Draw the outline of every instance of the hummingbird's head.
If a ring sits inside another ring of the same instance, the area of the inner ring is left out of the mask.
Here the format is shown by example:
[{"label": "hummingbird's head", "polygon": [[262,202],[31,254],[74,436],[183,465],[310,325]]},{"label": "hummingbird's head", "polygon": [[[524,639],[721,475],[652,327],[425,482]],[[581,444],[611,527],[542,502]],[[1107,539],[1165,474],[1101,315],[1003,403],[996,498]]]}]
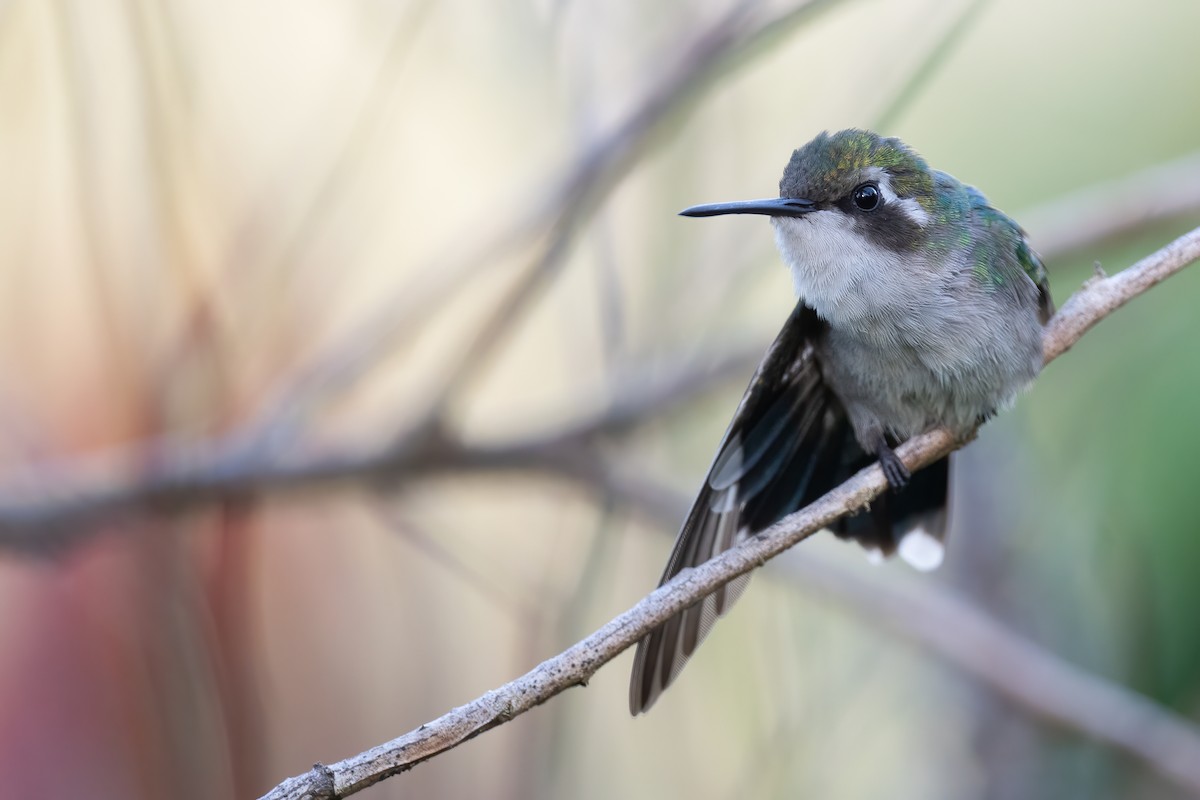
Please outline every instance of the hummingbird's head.
[{"label": "hummingbird's head", "polygon": [[898,139],[882,137],[870,131],[850,129],[831,134],[822,133],[793,153],[780,182],[780,198],[698,206],[680,212],[688,216],[746,213],[768,215],[775,229],[778,249],[791,269],[797,293],[808,300],[827,319],[867,313],[890,300],[885,293],[898,269],[920,269],[924,261],[920,256],[935,217],[934,177],[925,160]]},{"label": "hummingbird's head", "polygon": [[934,195],[933,175],[923,158],[898,139],[882,137],[870,131],[848,129],[832,134],[823,132],[793,153],[780,182],[780,196],[789,200],[804,199],[810,202],[814,211],[824,211],[848,221],[848,226],[892,249],[915,246],[931,218]]}]

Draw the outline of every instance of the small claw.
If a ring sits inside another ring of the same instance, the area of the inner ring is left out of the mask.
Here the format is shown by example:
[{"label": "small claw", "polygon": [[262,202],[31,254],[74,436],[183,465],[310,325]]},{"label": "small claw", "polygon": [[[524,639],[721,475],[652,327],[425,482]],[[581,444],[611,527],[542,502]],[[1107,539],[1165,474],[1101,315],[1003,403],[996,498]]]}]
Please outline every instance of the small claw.
[{"label": "small claw", "polygon": [[879,450],[879,462],[886,479],[894,491],[898,491],[904,488],[911,477],[911,473],[894,451],[886,447]]}]

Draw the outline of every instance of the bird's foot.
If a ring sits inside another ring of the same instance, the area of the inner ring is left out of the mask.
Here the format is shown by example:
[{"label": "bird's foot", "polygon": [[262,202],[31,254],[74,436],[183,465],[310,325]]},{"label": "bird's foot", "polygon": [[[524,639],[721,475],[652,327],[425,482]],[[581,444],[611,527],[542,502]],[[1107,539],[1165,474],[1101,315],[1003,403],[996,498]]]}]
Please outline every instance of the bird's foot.
[{"label": "bird's foot", "polygon": [[878,448],[877,455],[880,466],[889,484],[895,492],[904,488],[911,477],[910,471],[892,449],[885,445]]}]

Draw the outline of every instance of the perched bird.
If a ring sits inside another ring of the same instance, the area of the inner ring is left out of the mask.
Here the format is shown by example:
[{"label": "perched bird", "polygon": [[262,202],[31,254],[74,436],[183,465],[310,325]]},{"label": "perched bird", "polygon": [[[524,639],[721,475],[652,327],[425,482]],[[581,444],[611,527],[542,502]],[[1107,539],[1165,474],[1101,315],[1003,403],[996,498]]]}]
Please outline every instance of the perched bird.
[{"label": "perched bird", "polygon": [[[934,169],[900,140],[854,129],[822,134],[794,152],[783,173],[779,198],[696,206],[680,212],[689,217],[740,214],[768,215],[799,301],[754,375],[674,546],[661,582],[708,559],[812,501],[877,458],[891,488],[865,511],[838,521],[833,530],[879,557],[896,552],[919,568],[930,569],[941,563],[949,474],[948,457],[911,476],[892,448],[910,437],[940,425],[964,437],[1034,380],[1042,365],[1041,332],[1054,310],[1044,268],[1017,223],[990,205],[978,190]],[[649,708],[676,676],[713,624],[745,589],[745,575],[668,620],[638,643],[630,688],[630,710],[634,715]]]}]

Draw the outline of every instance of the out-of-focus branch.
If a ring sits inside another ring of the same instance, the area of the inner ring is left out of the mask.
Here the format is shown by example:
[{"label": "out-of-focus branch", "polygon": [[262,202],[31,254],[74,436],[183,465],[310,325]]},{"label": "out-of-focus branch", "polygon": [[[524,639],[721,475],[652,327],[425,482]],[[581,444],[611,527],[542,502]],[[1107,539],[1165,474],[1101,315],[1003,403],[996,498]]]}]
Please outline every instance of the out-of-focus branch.
[{"label": "out-of-focus branch", "polygon": [[678,108],[695,96],[698,89],[710,80],[717,68],[738,51],[748,51],[777,27],[827,3],[830,0],[801,0],[792,8],[770,19],[754,21],[752,12],[758,4],[755,0],[742,0],[700,36],[667,73],[667,77],[632,116],[586,158],[574,182],[564,183],[560,196],[551,198],[547,213],[556,220],[540,255],[478,326],[473,343],[436,392],[428,414],[432,420],[441,417],[449,400],[460,395],[463,387],[499,347],[518,319],[563,264],[580,224],[638,160],[662,123],[669,118],[669,111]]},{"label": "out-of-focus branch", "polygon": [[[591,635],[517,679],[405,735],[333,765],[319,765],[306,774],[286,780],[265,796],[271,800],[346,797],[448,750],[527,711],[572,686],[583,685],[601,667],[674,614],[690,606],[729,581],[756,568],[842,516],[864,506],[886,489],[886,480],[877,465],[870,466],[803,509],[696,568],[686,570]],[[1047,327],[1042,339],[1046,362],[1051,361],[1071,347],[1094,324],[1142,292],[1200,258],[1200,231],[1199,227],[1111,278],[1094,278],[1069,300]],[[1150,748],[1137,744],[1144,731],[1135,731],[1118,744],[1156,769],[1163,776],[1200,793],[1200,735],[1180,721]],[[896,451],[911,470],[923,467],[963,445],[947,432],[939,429],[912,438]],[[1145,719],[1144,708],[1135,723]]]},{"label": "out-of-focus branch", "polygon": [[1123,752],[1155,772],[1200,794],[1200,727],[1134,691],[1079,668],[1011,630],[983,612],[943,592],[885,581],[869,581],[856,571],[813,559],[789,559],[782,568],[795,577],[794,585],[833,600],[865,620],[927,648],[1031,714]]},{"label": "out-of-focus branch", "polygon": [[[876,465],[865,469],[809,506],[695,569],[686,570],[588,637],[519,678],[403,736],[339,763],[316,766],[311,772],[285,781],[265,796],[271,800],[295,798],[337,798],[348,796],[450,749],[529,710],[570,687],[585,684],[598,669],[673,614],[683,610],[738,575],[745,574],[850,511],[870,501],[885,488],[885,479]],[[911,469],[920,468],[954,448],[955,442],[948,433],[938,430],[907,442],[897,452]]]},{"label": "out-of-focus branch", "polygon": [[1173,161],[1155,165],[1129,176],[1084,188],[1022,213],[1019,218],[1028,231],[1035,247],[1045,260],[1052,261],[1126,237],[1160,221],[1200,216],[1200,151]]},{"label": "out-of-focus branch", "polygon": [[[153,513],[178,513],[197,506],[270,493],[379,484],[450,471],[532,470],[559,473],[568,478],[607,482],[619,477],[601,475],[583,449],[599,437],[617,435],[640,422],[667,411],[733,376],[747,377],[756,360],[750,348],[731,351],[701,363],[691,362],[653,380],[633,373],[621,381],[608,407],[547,432],[512,442],[488,445],[469,444],[436,427],[377,448],[352,447],[347,450],[285,457],[242,446],[235,437],[210,446],[161,444],[153,448],[143,447],[122,457],[113,455],[88,463],[78,458],[69,464],[32,470],[22,483],[30,487],[27,497],[20,486],[9,485],[0,496],[0,547],[40,554],[54,553],[94,534],[115,518]],[[109,477],[113,462],[150,464],[147,474],[126,479]],[[46,487],[53,487],[53,495],[45,496]]]},{"label": "out-of-focus branch", "polygon": [[[93,466],[80,459],[30,472],[23,482],[30,490],[11,485],[0,491],[0,546],[50,553],[72,541],[90,536],[114,515],[183,510],[201,504],[269,492],[353,485],[369,479],[389,480],[404,474],[437,472],[455,468],[474,469],[535,467],[572,459],[564,453],[570,443],[592,435],[610,433],[683,402],[729,377],[749,373],[759,356],[758,349],[751,348],[677,374],[647,390],[630,380],[609,409],[532,440],[499,446],[479,447],[447,439],[444,432],[428,424],[381,448],[284,456],[257,439],[235,434],[203,446],[143,446],[126,461],[152,465],[148,474],[111,478],[112,456]],[[1136,208],[1129,198],[1168,197],[1180,174],[1194,174],[1198,180],[1184,184],[1200,186],[1200,155],[1126,179],[1088,189],[1073,200],[1065,197],[1031,214],[1036,243],[1043,254],[1055,255],[1105,239],[1104,231],[1091,227],[1085,214],[1066,214],[1066,209]],[[1200,198],[1191,190],[1180,190],[1180,201],[1156,205],[1160,213],[1122,217],[1114,211],[1110,217],[1121,230],[1200,209]],[[1109,304],[1121,298],[1128,270],[1107,281],[1093,284],[1094,293],[1080,294],[1068,301]],[[1096,320],[1096,308],[1079,315],[1058,314],[1052,325],[1067,325],[1066,320]],[[1068,231],[1082,223],[1088,231],[1085,237],[1071,236]],[[1049,332],[1047,342],[1061,339],[1060,334]],[[53,496],[44,495],[47,485],[56,487]],[[1143,281],[1156,273],[1137,273]]]},{"label": "out-of-focus branch", "polygon": [[[916,97],[936,74],[979,17],[989,0],[970,0],[954,16],[939,35],[930,41],[927,49],[913,66],[911,72],[895,91],[889,93],[888,100],[875,116],[873,126],[877,131],[888,132],[902,112],[908,108]],[[922,26],[929,23],[924,19],[920,19]]]},{"label": "out-of-focus branch", "polygon": [[[1132,690],[1077,667],[1003,625],[989,615],[926,583],[871,580],[857,570],[808,550],[802,558],[777,560],[767,572],[784,576],[790,586],[846,608],[867,623],[914,642],[986,685],[1031,715],[1117,749],[1162,774],[1180,776],[1178,783],[1196,787],[1195,761],[1200,754],[1200,731],[1196,725]],[[626,491],[627,486],[608,484],[600,490],[666,527],[677,525],[686,512],[687,497],[640,477],[636,480],[637,491]]]},{"label": "out-of-focus branch", "polygon": [[[784,10],[771,15],[758,14],[762,0],[742,0],[696,35],[672,67],[662,69],[664,75],[613,129],[585,148],[530,212],[520,215],[499,234],[452,263],[440,263],[416,271],[424,280],[390,299],[323,357],[308,365],[242,433],[243,439],[267,444],[290,432],[296,421],[333,394],[343,392],[391,350],[392,346],[465,285],[471,285],[473,275],[496,264],[517,245],[545,236],[535,259],[476,332],[474,354],[462,361],[470,366],[483,357],[562,261],[580,224],[634,166],[667,120],[687,105],[718,71],[718,67],[765,51],[767,45],[782,39],[779,34],[831,4],[834,0],[797,0]],[[467,373],[466,367],[459,367],[436,395],[428,415],[417,424],[423,426],[436,418],[449,395],[455,391]]]}]

